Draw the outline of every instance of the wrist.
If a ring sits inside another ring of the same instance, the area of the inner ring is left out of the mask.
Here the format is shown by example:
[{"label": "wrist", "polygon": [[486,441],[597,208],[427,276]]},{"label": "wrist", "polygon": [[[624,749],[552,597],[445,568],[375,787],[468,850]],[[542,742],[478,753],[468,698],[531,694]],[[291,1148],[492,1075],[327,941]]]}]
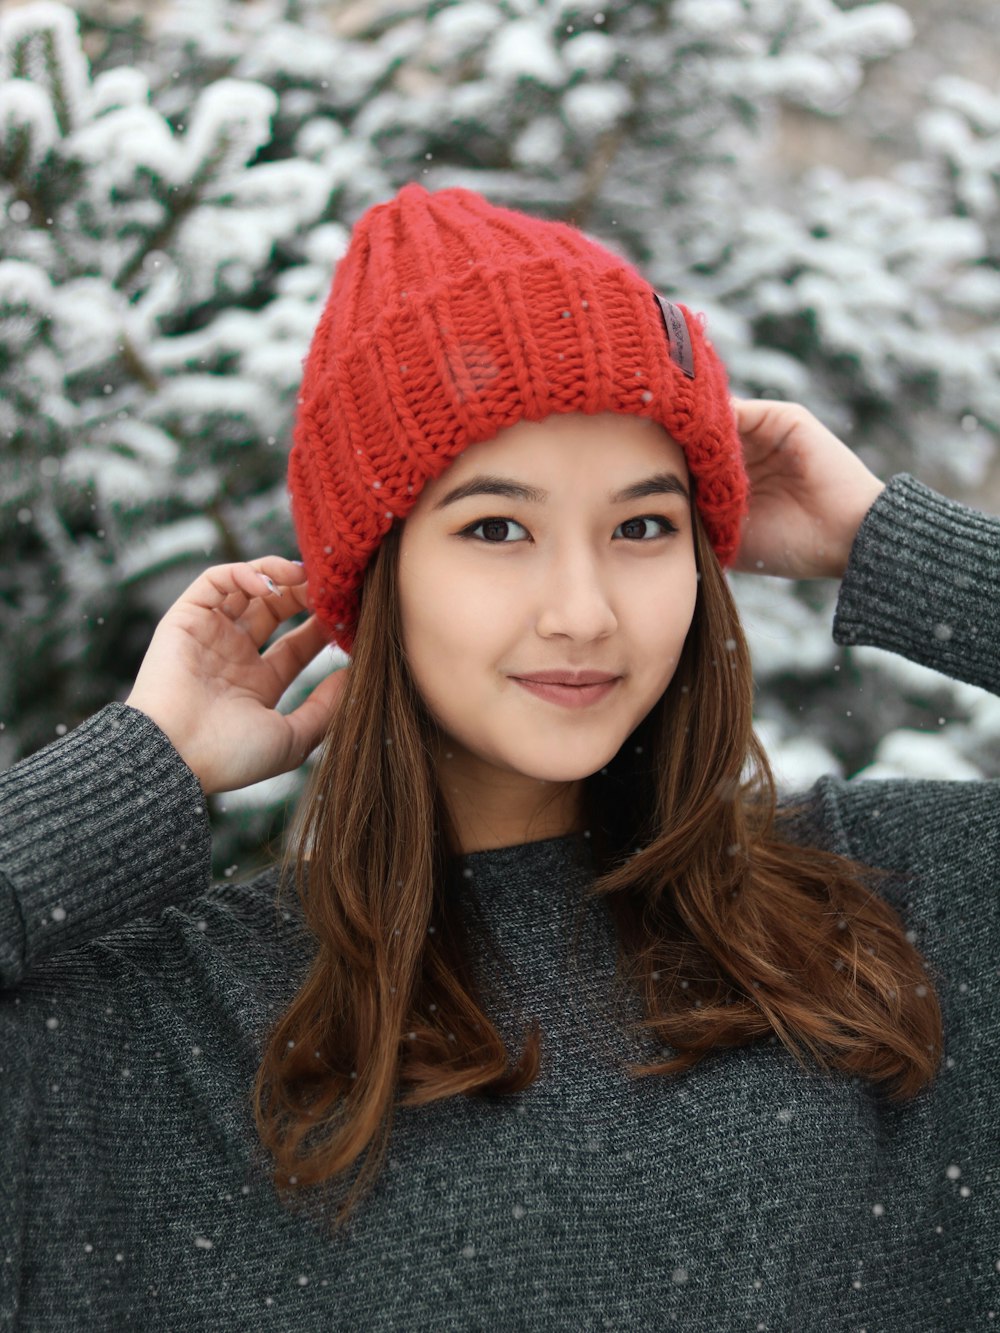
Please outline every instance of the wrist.
[{"label": "wrist", "polygon": [[843,578],[860,528],[874,504],[885,489],[885,483],[871,475],[868,484],[860,488],[851,505],[847,515],[842,538],[840,542],[835,567],[832,572],[834,577]]},{"label": "wrist", "polygon": [[156,707],[145,702],[133,691],[124,701],[125,705],[142,713],[162,732],[181,759],[197,779],[205,795],[211,794],[205,779],[193,759],[190,745],[186,743],[181,728],[177,722],[162,715]]}]

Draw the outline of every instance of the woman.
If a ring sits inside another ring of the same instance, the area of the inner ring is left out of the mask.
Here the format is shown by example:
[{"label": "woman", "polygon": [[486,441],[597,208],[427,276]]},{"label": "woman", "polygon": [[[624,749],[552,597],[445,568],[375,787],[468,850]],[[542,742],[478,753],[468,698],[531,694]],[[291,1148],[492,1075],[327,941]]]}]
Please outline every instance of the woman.
[{"label": "woman", "polygon": [[[276,556],[207,570],[163,617],[130,695],[0,778],[5,1153],[3,1316],[16,1327],[282,1328],[914,1330],[984,1328],[1000,1309],[997,1082],[997,783],[819,783],[800,803],[776,811],[767,762],[752,736],[748,653],[721,568],[843,579],[833,633],[840,643],[873,643],[995,689],[1000,525],[899,476],[886,487],[802,407],[728,400],[724,373],[694,316],[656,296],[633,268],[572,229],[493,207],[475,194],[408,187],[357,224],[307,360],[289,479],[304,567]],[[276,875],[210,887],[205,797],[295,767],[325,739],[289,863],[300,897],[275,910]],[[275,711],[280,696],[329,639],[352,657],[289,716]],[[314,614],[265,648],[275,629],[308,606]]]}]

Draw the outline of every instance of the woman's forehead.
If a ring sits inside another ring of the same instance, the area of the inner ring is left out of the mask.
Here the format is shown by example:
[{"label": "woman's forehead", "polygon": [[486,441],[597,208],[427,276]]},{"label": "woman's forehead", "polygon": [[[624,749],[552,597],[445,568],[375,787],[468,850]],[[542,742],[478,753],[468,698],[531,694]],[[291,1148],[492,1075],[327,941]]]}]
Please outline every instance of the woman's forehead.
[{"label": "woman's forehead", "polygon": [[418,503],[422,511],[436,507],[452,489],[474,477],[516,469],[516,478],[545,488],[559,485],[560,479],[578,484],[581,479],[593,478],[595,482],[638,479],[631,472],[651,465],[669,468],[686,481],[688,472],[684,451],[659,423],[646,418],[606,413],[591,416],[575,413],[549,416],[537,422],[523,420],[498,432],[494,437],[467,447],[441,475],[427,482]]}]

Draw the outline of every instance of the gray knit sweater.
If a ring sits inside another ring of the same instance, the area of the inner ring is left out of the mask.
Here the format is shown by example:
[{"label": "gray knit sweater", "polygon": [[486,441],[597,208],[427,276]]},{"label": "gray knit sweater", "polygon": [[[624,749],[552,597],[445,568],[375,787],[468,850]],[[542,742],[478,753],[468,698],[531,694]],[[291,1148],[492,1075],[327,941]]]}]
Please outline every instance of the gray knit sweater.
[{"label": "gray knit sweater", "polygon": [[[1000,783],[819,781],[804,835],[872,863],[912,874],[903,887],[888,888],[935,973],[945,1017],[945,1059],[936,1084],[904,1107],[890,1105],[866,1082],[804,1070],[775,1042],[717,1054],[680,1079],[628,1079],[609,1054],[613,1031],[581,1013],[599,1009],[613,974],[613,939],[603,905],[594,903],[581,949],[589,993],[581,1007],[564,957],[572,911],[591,870],[586,839],[570,836],[464,857],[467,891],[515,968],[500,1029],[515,1036],[514,1006],[540,1016],[545,1052],[542,1076],[525,1093],[491,1102],[464,1098],[397,1113],[387,1171],[339,1241],[280,1208],[259,1164],[247,1098],[268,1024],[293,995],[308,963],[309,941],[294,917],[276,916],[273,874],[246,884],[209,884],[209,826],[198,783],[159,730],[138,711],[115,704],[0,777],[0,1154],[0,1325],[3,1329],[326,1330],[636,1330],[947,1333],[1000,1327]],[[907,477],[896,477],[864,521],[842,588],[834,627],[837,642],[876,644],[990,689],[1000,686],[1000,522],[956,506]]]}]

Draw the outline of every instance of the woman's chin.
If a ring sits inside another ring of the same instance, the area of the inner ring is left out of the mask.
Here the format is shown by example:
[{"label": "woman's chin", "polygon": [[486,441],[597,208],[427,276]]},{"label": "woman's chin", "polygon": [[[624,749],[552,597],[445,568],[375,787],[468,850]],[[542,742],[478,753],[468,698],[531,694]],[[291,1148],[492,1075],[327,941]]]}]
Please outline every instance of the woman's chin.
[{"label": "woman's chin", "polygon": [[538,756],[527,754],[520,756],[507,753],[503,765],[509,770],[540,782],[565,785],[590,777],[606,766],[620,750],[620,743],[613,746],[581,748],[579,755]]}]

